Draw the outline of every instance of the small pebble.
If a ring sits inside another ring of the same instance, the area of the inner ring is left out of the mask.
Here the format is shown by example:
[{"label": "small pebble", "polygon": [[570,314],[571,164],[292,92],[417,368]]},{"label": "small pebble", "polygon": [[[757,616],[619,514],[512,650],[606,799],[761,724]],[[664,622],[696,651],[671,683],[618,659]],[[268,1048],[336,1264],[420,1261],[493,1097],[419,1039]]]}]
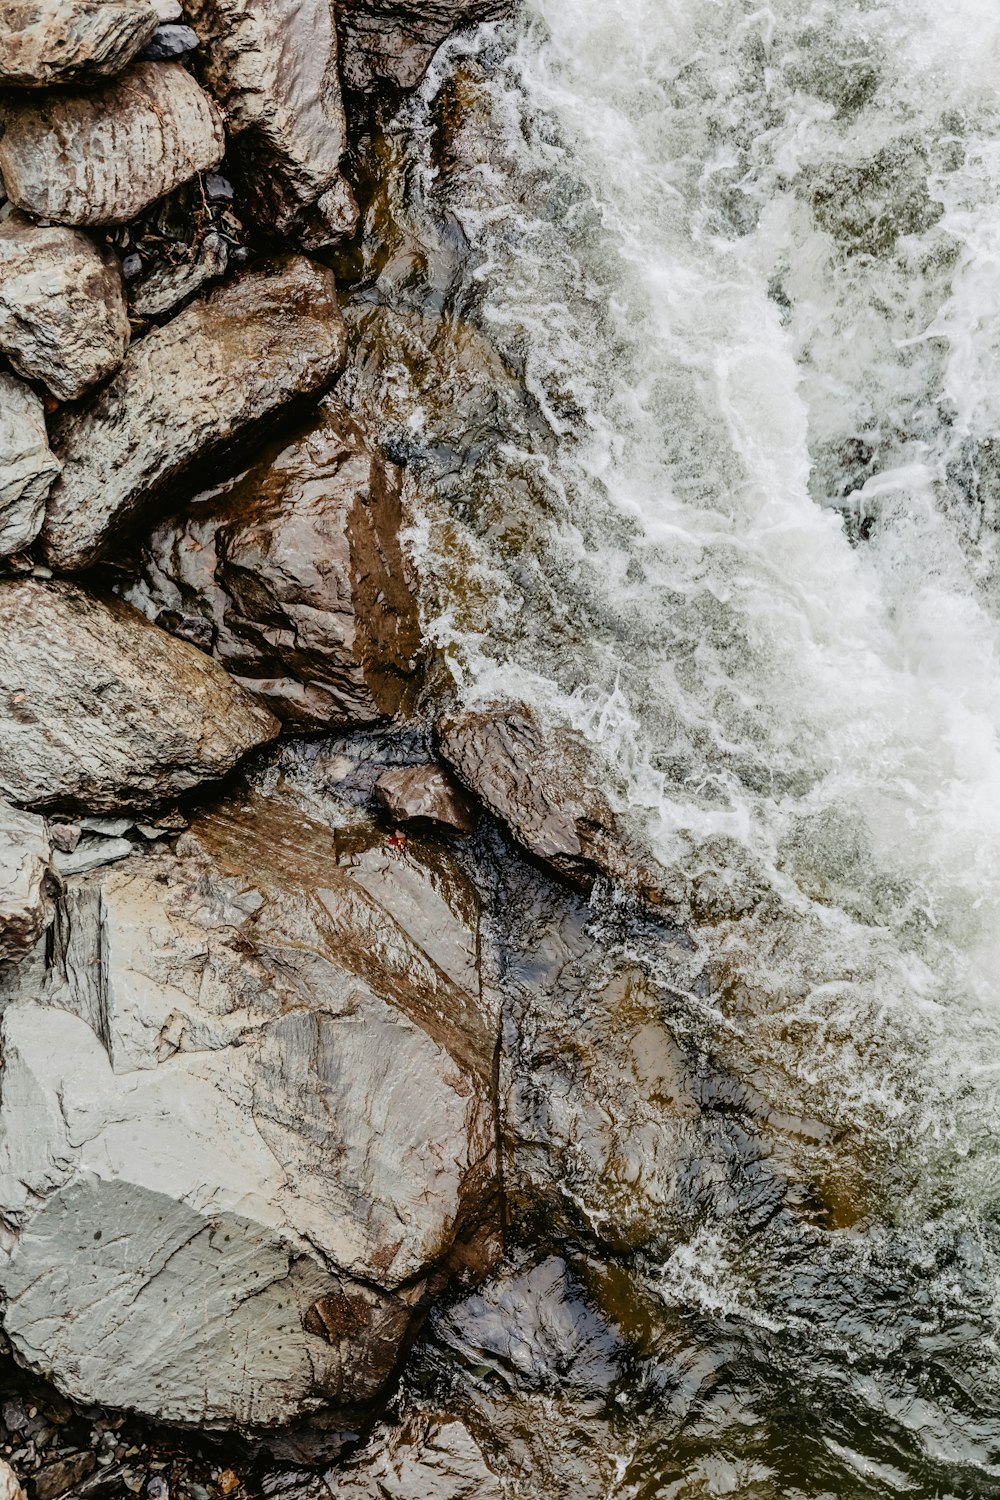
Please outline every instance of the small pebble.
[{"label": "small pebble", "polygon": [[131,253],[124,258],[122,262],[122,272],[123,278],[127,281],[135,279],[142,272],[142,259],[140,255],[136,253]]},{"label": "small pebble", "polygon": [[155,1474],[149,1481],[146,1487],[147,1496],[152,1500],[168,1500],[169,1494],[169,1487],[167,1482],[161,1474]]},{"label": "small pebble", "polygon": [[170,61],[199,47],[199,40],[193,29],[187,25],[167,24],[159,27],[149,42],[139,54],[141,59],[147,61]]},{"label": "small pebble", "polygon": [[206,173],[204,180],[205,193],[209,202],[216,202],[231,201],[235,195],[232,185],[228,179],[220,174],[214,173]]}]

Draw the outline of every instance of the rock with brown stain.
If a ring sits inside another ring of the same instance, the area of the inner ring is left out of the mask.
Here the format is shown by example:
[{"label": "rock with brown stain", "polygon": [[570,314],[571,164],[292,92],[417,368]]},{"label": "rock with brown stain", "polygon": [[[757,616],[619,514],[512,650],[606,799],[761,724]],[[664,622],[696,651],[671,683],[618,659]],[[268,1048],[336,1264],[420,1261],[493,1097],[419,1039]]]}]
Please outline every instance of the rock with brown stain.
[{"label": "rock with brown stain", "polygon": [[21,806],[109,811],[120,807],[149,805],[226,773],[250,749],[273,738],[277,723],[203,654],[157,629],[126,603],[100,600],[67,582],[0,581],[0,795]]},{"label": "rock with brown stain", "polygon": [[399,471],[367,445],[359,428],[336,401],[326,401],[319,415],[296,439],[276,445],[243,474],[198,498],[154,532],[143,553],[143,579],[129,596],[150,617],[209,647],[226,670],[287,723],[306,728],[373,722],[403,710],[414,695],[421,642],[417,608],[400,545]]},{"label": "rock with brown stain", "polygon": [[189,72],[177,64],[138,63],[121,77],[96,89],[14,98],[5,104],[5,129],[0,138],[0,168],[8,198],[16,207],[39,218],[70,225],[102,225],[123,223],[183,182],[220,162],[226,145],[219,111]]},{"label": "rock with brown stain", "polygon": [[362,93],[387,83],[399,89],[414,89],[423,77],[437,48],[450,35],[461,28],[510,13],[511,0],[337,0],[342,50],[341,65],[345,86]]},{"label": "rock with brown stain", "polygon": [[373,795],[395,822],[426,824],[446,832],[468,834],[474,831],[477,821],[475,804],[445,769],[435,763],[421,766],[392,768],[384,772],[374,784]]},{"label": "rock with brown stain", "polygon": [[29,546],[38,534],[43,520],[45,499],[60,469],[60,464],[49,448],[42,402],[30,388],[14,377],[0,371],[0,557],[14,554]]},{"label": "rock with brown stain", "polygon": [[0,799],[0,964],[20,959],[30,952],[52,919],[54,909],[52,898],[59,886],[58,878],[51,872],[52,844],[43,818],[19,810]]},{"label": "rock with brown stain", "polygon": [[16,212],[0,222],[0,351],[25,378],[42,381],[59,400],[76,401],[89,387],[109,377],[122,363],[129,343],[130,329],[118,261],[110,252],[102,251],[82,232],[58,226],[40,226]]},{"label": "rock with brown stain", "polygon": [[429,844],[394,850],[367,824],[331,830],[288,804],[244,794],[195,819],[173,854],[149,854],[68,882],[50,955],[0,978],[3,1018],[0,1106],[0,1213],[12,1234],[0,1272],[5,1330],[23,1364],[48,1376],[73,1398],[187,1424],[272,1426],[332,1403],[336,1419],[353,1423],[384,1390],[435,1291],[454,1273],[478,1274],[495,1258],[497,1201],[493,1068],[499,1016],[479,982],[478,900],[453,861]]},{"label": "rock with brown stain", "polygon": [[105,556],[114,541],[180,490],[196,465],[201,472],[239,439],[249,438],[294,401],[318,392],[335,379],[345,359],[346,337],[332,273],[306,259],[290,257],[268,262],[193,302],[176,317],[134,345],[115,379],[83,407],[59,413],[52,426],[53,448],[64,470],[51,495],[43,536],[48,560],[55,569],[69,571],[84,568]]},{"label": "rock with brown stain", "polygon": [[152,36],[160,20],[154,8],[144,0],[9,0],[0,0],[0,87],[34,88],[106,78],[123,70]]}]

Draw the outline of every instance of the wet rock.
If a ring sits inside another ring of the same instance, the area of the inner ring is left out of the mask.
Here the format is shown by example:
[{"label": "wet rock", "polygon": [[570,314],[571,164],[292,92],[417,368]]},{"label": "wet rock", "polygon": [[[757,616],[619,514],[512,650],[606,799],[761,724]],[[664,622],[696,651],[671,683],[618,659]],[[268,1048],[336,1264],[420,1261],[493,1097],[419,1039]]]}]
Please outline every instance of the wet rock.
[{"label": "wet rock", "polygon": [[383,773],[374,786],[374,796],[397,823],[411,822],[426,823],[443,831],[465,834],[473,832],[477,821],[475,806],[462,789],[442,767],[431,764],[423,766],[393,768]]},{"label": "wet rock", "polygon": [[345,1467],[328,1471],[324,1479],[335,1500],[502,1500],[505,1492],[469,1430],[459,1419],[436,1413],[418,1413],[396,1427],[382,1426]]},{"label": "wet rock", "polygon": [[398,471],[367,446],[358,427],[335,401],[326,401],[318,417],[294,440],[271,450],[243,474],[194,501],[153,534],[144,552],[144,581],[129,597],[151,617],[209,646],[226,669],[287,723],[319,729],[337,722],[368,723],[398,712],[413,697],[421,643],[417,609],[397,535],[401,520]]},{"label": "wet rock", "polygon": [[17,213],[0,222],[0,350],[22,376],[44,382],[59,400],[75,401],[91,386],[111,375],[124,360],[130,332],[118,262],[109,252],[101,252],[83,232],[56,226],[39,226]]},{"label": "wet rock", "polygon": [[402,89],[412,89],[420,82],[437,48],[453,31],[510,12],[510,0],[359,0],[338,0],[342,52],[341,67],[346,88],[363,92],[386,83]]},{"label": "wet rock", "polygon": [[53,92],[40,99],[28,97],[13,100],[6,105],[6,128],[0,139],[0,168],[10,202],[28,213],[60,223],[78,225],[123,223],[181,183],[221,161],[225,146],[222,121],[212,101],[183,67],[141,62],[133,66],[124,77],[87,92]]},{"label": "wet rock", "polygon": [[161,318],[195,294],[208,282],[222,277],[226,272],[228,261],[228,246],[226,240],[216,232],[210,231],[205,236],[191,261],[177,266],[165,266],[158,269],[138,286],[131,297],[133,308],[138,316],[148,318]]},{"label": "wet rock", "polygon": [[338,78],[336,36],[330,0],[193,0],[188,9],[203,43],[204,77],[226,113],[235,158],[243,168],[244,198],[259,219],[285,233],[306,231],[309,247],[351,234],[357,211],[339,167],[345,147],[345,125]]},{"label": "wet rock", "polygon": [[94,1471],[97,1466],[97,1457],[91,1452],[81,1452],[61,1459],[40,1469],[33,1479],[33,1487],[36,1500],[56,1500],[74,1487]]},{"label": "wet rock", "polygon": [[0,0],[0,87],[32,88],[104,78],[122,71],[153,34],[159,21],[155,11],[145,0],[47,0],[44,5],[35,0]]},{"label": "wet rock", "polygon": [[44,820],[32,814],[20,811],[0,799],[0,964],[19,959],[31,950],[53,918],[53,897],[58,884],[51,871],[52,847]]},{"label": "wet rock", "polygon": [[345,357],[345,334],[331,273],[304,259],[291,257],[259,265],[251,272],[195,301],[164,327],[155,329],[133,347],[117,377],[86,406],[59,414],[53,425],[53,446],[64,468],[51,497],[44,533],[48,561],[67,571],[85,567],[104,555],[114,538],[181,484],[196,464],[202,469],[239,438],[247,438],[283,408],[333,381]]},{"label": "wet rock", "polygon": [[186,25],[166,24],[160,26],[140,54],[143,60],[152,61],[168,61],[173,60],[199,47],[199,39],[192,28]]},{"label": "wet rock", "polygon": [[24,1492],[14,1471],[6,1462],[0,1460],[0,1500],[25,1500]]},{"label": "wet rock", "polygon": [[13,377],[0,371],[0,556],[8,556],[28,547],[37,535],[42,523],[45,499],[61,466],[49,448],[42,402],[29,388]]},{"label": "wet rock", "polygon": [[270,739],[278,728],[273,719],[201,653],[152,626],[122,601],[100,601],[70,584],[27,579],[0,583],[0,794],[17,803],[35,807],[64,806],[101,811],[151,804],[227,772],[249,749]]},{"label": "wet rock", "polygon": [[72,882],[57,919],[51,967],[5,990],[0,1148],[0,1204],[13,1241],[0,1271],[7,1333],[21,1362],[52,1377],[70,1397],[186,1423],[271,1425],[331,1401],[347,1421],[381,1392],[431,1294],[451,1271],[480,1272],[493,1256],[495,1201],[492,1063],[497,1015],[479,991],[476,899],[456,868],[431,847],[399,854],[362,827],[334,832],[285,804],[243,797],[194,822],[173,855],[150,854]]}]

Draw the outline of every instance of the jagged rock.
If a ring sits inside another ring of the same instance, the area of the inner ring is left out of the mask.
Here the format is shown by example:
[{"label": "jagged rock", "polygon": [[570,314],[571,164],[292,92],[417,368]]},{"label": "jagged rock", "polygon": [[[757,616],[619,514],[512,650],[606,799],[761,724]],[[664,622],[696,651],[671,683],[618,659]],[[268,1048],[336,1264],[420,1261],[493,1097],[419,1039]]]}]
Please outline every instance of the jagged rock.
[{"label": "jagged rock", "polygon": [[425,823],[442,830],[465,834],[473,832],[477,821],[475,806],[462,789],[441,766],[430,764],[422,766],[393,768],[383,773],[373,787],[374,796],[396,822],[411,822]]},{"label": "jagged rock", "polygon": [[144,617],[121,601],[101,601],[66,582],[0,581],[0,796],[33,807],[79,807],[97,812],[154,803],[228,771],[249,749],[274,737],[276,722],[203,654],[150,625]]},{"label": "jagged rock", "polygon": [[210,230],[204,237],[193,259],[177,266],[169,265],[157,269],[136,288],[131,298],[135,312],[141,317],[152,318],[163,317],[183,301],[197,293],[208,282],[224,276],[228,262],[228,246],[226,240],[216,232]]},{"label": "jagged rock", "polygon": [[402,89],[412,89],[420,82],[437,48],[451,33],[463,27],[506,14],[511,9],[510,0],[337,0],[342,52],[341,69],[346,87],[365,92],[384,82]]},{"label": "jagged rock", "polygon": [[105,225],[126,222],[176,186],[220,161],[226,148],[221,117],[210,99],[181,64],[136,63],[126,75],[97,89],[80,92],[54,92],[39,99],[28,97],[10,100],[5,107],[6,128],[0,139],[0,168],[10,202],[28,213],[60,223]]},{"label": "jagged rock", "polygon": [[53,446],[64,470],[51,496],[43,535],[50,563],[61,570],[79,569],[102,557],[114,538],[178,487],[196,464],[201,471],[237,439],[248,437],[281,409],[332,382],[344,362],[346,339],[331,272],[308,261],[292,257],[259,265],[255,270],[193,302],[175,318],[134,345],[115,379],[84,407],[61,413],[52,424]]},{"label": "jagged rock", "polygon": [[335,1500],[503,1500],[504,1491],[495,1473],[488,1466],[480,1448],[463,1422],[451,1416],[434,1413],[416,1413],[398,1427],[381,1426],[345,1467],[328,1471],[324,1478]]},{"label": "jagged rock", "polygon": [[0,372],[0,557],[13,554],[29,546],[37,535],[42,523],[45,499],[61,466],[49,448],[42,402],[30,389],[12,376]]},{"label": "jagged rock", "polygon": [[199,39],[191,27],[185,25],[165,24],[159,26],[153,37],[142,50],[141,56],[144,60],[155,61],[168,61],[173,60],[199,47]]},{"label": "jagged rock", "polygon": [[175,856],[150,854],[72,883],[56,921],[51,967],[6,981],[0,1114],[0,1209],[12,1235],[0,1272],[5,1330],[21,1362],[49,1376],[72,1397],[184,1423],[274,1425],[331,1401],[349,1420],[383,1389],[432,1292],[455,1270],[478,1274],[495,1255],[495,1134],[491,1077],[498,1015],[479,993],[476,899],[456,868],[433,849],[395,853],[362,828],[333,831],[285,804],[253,797],[196,819]]},{"label": "jagged rock", "polygon": [[0,0],[0,87],[33,88],[102,78],[121,72],[153,34],[160,20],[147,0],[44,0]]},{"label": "jagged rock", "polygon": [[191,0],[188,10],[201,38],[204,77],[225,111],[235,159],[243,166],[244,190],[241,199],[260,219],[287,234],[306,230],[309,247],[352,234],[357,210],[339,166],[347,142],[337,67],[337,41],[330,0]]},{"label": "jagged rock", "polygon": [[59,883],[51,870],[52,846],[43,818],[19,810],[0,799],[0,964],[21,958],[29,952],[52,920],[53,908],[52,896]]},{"label": "jagged rock", "polygon": [[195,500],[154,532],[144,551],[144,578],[129,597],[152,618],[209,647],[228,672],[284,720],[303,727],[322,728],[334,723],[367,723],[395,713],[413,697],[421,642],[417,612],[399,542],[399,472],[367,446],[358,427],[336,402],[328,401],[302,435],[267,452],[246,472]]},{"label": "jagged rock", "polygon": [[115,371],[123,361],[129,342],[130,331],[118,261],[108,252],[102,252],[82,232],[57,226],[39,226],[15,212],[0,222],[0,350],[21,375],[44,382],[58,399],[70,402]]}]

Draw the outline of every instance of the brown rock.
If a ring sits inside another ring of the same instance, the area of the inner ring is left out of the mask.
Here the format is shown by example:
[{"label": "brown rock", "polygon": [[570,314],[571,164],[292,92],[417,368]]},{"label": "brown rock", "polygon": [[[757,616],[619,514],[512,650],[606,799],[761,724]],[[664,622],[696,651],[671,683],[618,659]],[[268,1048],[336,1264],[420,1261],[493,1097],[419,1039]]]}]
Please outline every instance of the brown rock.
[{"label": "brown rock", "polygon": [[130,330],[118,262],[112,254],[100,251],[82,232],[57,226],[41,227],[20,215],[14,214],[0,222],[0,350],[21,375],[44,382],[57,398],[66,401],[76,400],[92,385],[111,375],[122,364],[129,341]]},{"label": "brown rock", "polygon": [[124,222],[184,181],[220,162],[225,146],[222,121],[213,103],[182,65],[139,63],[121,78],[92,91],[51,93],[41,98],[24,97],[8,103],[5,114],[6,128],[0,139],[0,170],[10,202],[28,213],[63,224],[115,224]]},{"label": "brown rock", "polygon": [[196,500],[154,532],[144,552],[144,580],[130,597],[151,618],[209,647],[228,672],[289,723],[316,729],[335,723],[369,723],[400,711],[413,696],[421,641],[417,612],[398,538],[400,512],[398,471],[366,446],[358,427],[336,402],[330,401],[299,437],[268,452],[246,472]]},{"label": "brown rock", "polygon": [[476,810],[472,801],[446,770],[437,765],[429,765],[391,769],[383,773],[374,785],[374,796],[398,824],[413,821],[432,825],[442,830],[464,834],[473,833],[477,821]]},{"label": "brown rock", "polygon": [[34,1476],[33,1487],[36,1500],[56,1500],[93,1472],[98,1463],[94,1452],[83,1451],[69,1455],[45,1466]]},{"label": "brown rock", "polygon": [[53,423],[53,445],[64,471],[51,497],[43,535],[49,562],[63,571],[84,568],[104,555],[114,539],[178,488],[196,464],[202,469],[238,439],[248,437],[288,404],[331,383],[343,364],[346,340],[332,273],[304,259],[291,257],[271,262],[193,302],[175,318],[134,345],[116,378],[83,408],[61,413]]},{"label": "brown rock", "polygon": [[24,1492],[14,1471],[6,1462],[0,1460],[0,1500],[25,1500]]},{"label": "brown rock", "polygon": [[29,546],[37,535],[42,523],[45,499],[61,467],[49,448],[42,402],[31,389],[12,376],[0,372],[0,556],[12,555]]},{"label": "brown rock", "polygon": [[204,655],[152,626],[136,611],[120,601],[100,601],[72,585],[24,580],[0,582],[0,797],[35,808],[63,806],[98,811],[150,804],[227,772],[248,750],[275,736],[276,722]]},{"label": "brown rock", "polygon": [[52,844],[43,818],[18,810],[0,799],[0,963],[20,959],[30,951],[52,919],[54,909],[52,898],[60,884],[51,871]]},{"label": "brown rock", "polygon": [[342,51],[341,68],[346,87],[363,92],[386,83],[402,89],[413,89],[421,80],[437,48],[454,30],[505,14],[511,9],[509,0],[338,0]]},{"label": "brown rock", "polygon": [[0,87],[33,88],[102,78],[122,71],[152,35],[160,21],[154,8],[142,0],[11,0],[0,0]]}]

